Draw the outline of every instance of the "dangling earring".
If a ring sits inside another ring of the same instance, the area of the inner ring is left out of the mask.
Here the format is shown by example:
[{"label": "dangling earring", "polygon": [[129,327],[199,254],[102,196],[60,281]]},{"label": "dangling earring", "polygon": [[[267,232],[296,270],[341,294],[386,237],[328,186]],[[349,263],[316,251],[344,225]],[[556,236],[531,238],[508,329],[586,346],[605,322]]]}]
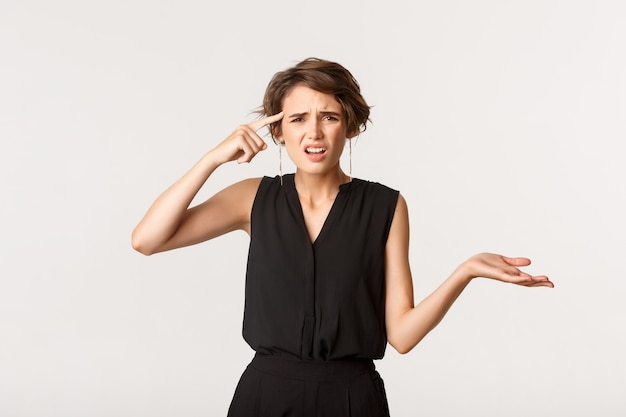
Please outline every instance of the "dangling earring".
[{"label": "dangling earring", "polygon": [[349,139],[349,176],[351,182],[352,180],[352,139]]},{"label": "dangling earring", "polygon": [[279,158],[279,170],[280,182],[281,186],[283,185],[283,181],[282,162],[282,148],[283,144],[282,142],[278,142]]}]

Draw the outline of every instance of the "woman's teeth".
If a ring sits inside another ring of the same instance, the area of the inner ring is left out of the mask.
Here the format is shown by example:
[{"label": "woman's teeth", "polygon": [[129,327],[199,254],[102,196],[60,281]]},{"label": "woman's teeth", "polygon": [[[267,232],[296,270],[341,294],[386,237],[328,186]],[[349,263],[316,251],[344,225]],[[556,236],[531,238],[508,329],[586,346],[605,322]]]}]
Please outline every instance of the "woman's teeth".
[{"label": "woman's teeth", "polygon": [[307,153],[321,153],[325,152],[325,150],[327,149],[323,148],[307,147],[306,150]]}]

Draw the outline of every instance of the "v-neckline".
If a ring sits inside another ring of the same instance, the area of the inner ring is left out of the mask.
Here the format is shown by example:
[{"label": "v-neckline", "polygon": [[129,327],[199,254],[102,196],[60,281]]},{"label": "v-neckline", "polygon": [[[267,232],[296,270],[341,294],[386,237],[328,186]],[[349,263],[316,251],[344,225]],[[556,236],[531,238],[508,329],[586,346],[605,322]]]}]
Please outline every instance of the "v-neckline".
[{"label": "v-neckline", "polygon": [[344,183],[339,185],[339,190],[329,210],[315,239],[312,240],[307,228],[303,210],[297,190],[295,186],[295,174],[291,174],[284,177],[284,186],[287,186],[287,190],[291,191],[290,195],[299,212],[301,225],[308,242],[313,247],[328,233],[327,231],[330,227],[336,216],[336,213],[339,209],[339,205],[344,203],[346,192],[354,180],[354,177],[350,182]]}]

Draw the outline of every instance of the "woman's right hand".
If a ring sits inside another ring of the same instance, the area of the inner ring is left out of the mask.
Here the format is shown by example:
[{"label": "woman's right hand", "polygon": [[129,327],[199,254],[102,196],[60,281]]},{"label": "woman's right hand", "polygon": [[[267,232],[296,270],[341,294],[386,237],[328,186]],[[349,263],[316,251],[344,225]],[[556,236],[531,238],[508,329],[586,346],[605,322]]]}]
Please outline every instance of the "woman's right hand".
[{"label": "woman's right hand", "polygon": [[248,163],[261,151],[267,149],[267,144],[256,132],[260,129],[270,124],[281,120],[283,116],[283,112],[257,120],[247,124],[240,125],[212,151],[220,163],[225,163],[231,161],[236,161],[239,163]]}]

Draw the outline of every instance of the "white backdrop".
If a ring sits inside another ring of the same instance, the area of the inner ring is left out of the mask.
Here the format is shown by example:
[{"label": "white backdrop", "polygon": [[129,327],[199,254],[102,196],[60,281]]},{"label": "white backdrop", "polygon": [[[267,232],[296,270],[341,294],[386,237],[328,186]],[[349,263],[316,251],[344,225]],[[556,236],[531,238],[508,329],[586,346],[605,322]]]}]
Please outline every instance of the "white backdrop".
[{"label": "white backdrop", "polygon": [[[550,275],[556,289],[527,289],[485,280],[472,282],[440,326],[407,356],[391,350],[377,365],[386,383],[392,416],[625,416],[626,408],[624,272],[626,192],[623,142],[626,136],[626,7],[622,1],[313,1],[46,1],[0,0],[0,417],[224,416],[239,376],[253,354],[240,336],[247,237],[239,232],[186,249],[145,258],[131,249],[130,233],[154,198],[240,123],[251,121],[271,75],[311,55],[336,60],[354,72],[372,109],[373,123],[354,148],[354,175],[399,188],[409,203],[412,235],[411,258],[417,299],[424,297],[461,262],[480,250],[533,258],[528,271]],[[198,202],[228,183],[251,176],[277,174],[277,151],[273,145],[250,165],[224,165],[201,192]]]}]

